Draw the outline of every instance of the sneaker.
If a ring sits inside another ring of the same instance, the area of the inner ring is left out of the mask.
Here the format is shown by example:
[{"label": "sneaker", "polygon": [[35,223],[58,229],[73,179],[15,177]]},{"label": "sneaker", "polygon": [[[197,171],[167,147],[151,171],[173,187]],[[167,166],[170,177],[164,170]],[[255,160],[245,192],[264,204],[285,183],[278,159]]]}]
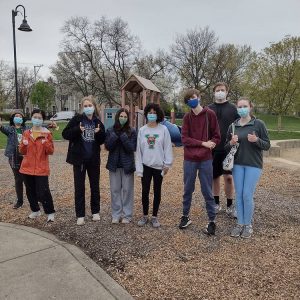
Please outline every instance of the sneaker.
[{"label": "sneaker", "polygon": [[148,222],[148,216],[144,216],[138,221],[137,225],[141,227],[147,224]]},{"label": "sneaker", "polygon": [[53,213],[49,214],[48,213],[47,223],[51,222],[55,222],[54,221],[55,214]]},{"label": "sneaker", "polygon": [[23,206],[23,202],[20,202],[18,201],[14,204],[13,209],[17,209],[22,207]]},{"label": "sneaker", "polygon": [[230,236],[232,237],[236,237],[236,238],[240,237],[241,234],[243,230],[243,225],[241,225],[237,224],[232,230]]},{"label": "sneaker", "polygon": [[120,220],[119,218],[112,218],[112,224],[119,224]]},{"label": "sneaker", "polygon": [[94,214],[92,216],[92,220],[95,221],[100,221],[100,217],[99,213]]},{"label": "sneaker", "polygon": [[251,237],[251,236],[253,232],[252,225],[245,225],[243,230],[241,234],[241,237],[246,239]]},{"label": "sneaker", "polygon": [[232,205],[226,208],[226,214],[231,218],[237,218],[237,213],[235,208],[234,205]]},{"label": "sneaker", "polygon": [[154,228],[159,228],[161,226],[158,220],[158,218],[153,216],[151,219],[151,223]]},{"label": "sneaker", "polygon": [[85,224],[85,220],[84,217],[80,217],[78,218],[77,219],[77,225],[81,226]]},{"label": "sneaker", "polygon": [[132,221],[130,219],[126,218],[122,218],[122,219],[121,223],[124,224],[128,224]]},{"label": "sneaker", "polygon": [[221,205],[217,204],[215,206],[215,213],[218,214],[221,210],[222,209]]},{"label": "sneaker", "polygon": [[180,229],[183,229],[188,227],[192,222],[188,216],[182,216],[181,219],[179,226]]},{"label": "sneaker", "polygon": [[215,222],[209,222],[209,223],[203,231],[204,233],[210,236],[211,235],[215,235],[216,226]]},{"label": "sneaker", "polygon": [[41,211],[40,210],[36,212],[32,212],[28,217],[28,218],[33,219],[37,218],[37,217],[41,216]]}]

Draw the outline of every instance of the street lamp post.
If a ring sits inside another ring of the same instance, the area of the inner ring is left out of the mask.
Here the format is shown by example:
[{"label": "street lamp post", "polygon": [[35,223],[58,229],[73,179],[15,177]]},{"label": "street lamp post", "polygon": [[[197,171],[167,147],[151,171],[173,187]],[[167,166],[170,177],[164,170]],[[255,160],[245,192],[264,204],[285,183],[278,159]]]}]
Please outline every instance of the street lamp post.
[{"label": "street lamp post", "polygon": [[16,48],[15,27],[15,17],[17,16],[18,12],[22,14],[18,9],[19,7],[23,8],[24,13],[23,16],[23,21],[18,30],[28,32],[32,31],[32,30],[28,24],[26,18],[25,8],[23,5],[19,5],[14,9],[16,10],[12,10],[12,17],[13,33],[13,37],[14,57],[14,64],[15,78],[15,82],[16,102],[16,109],[20,108],[19,107],[19,95],[18,86],[17,71],[17,67]]}]

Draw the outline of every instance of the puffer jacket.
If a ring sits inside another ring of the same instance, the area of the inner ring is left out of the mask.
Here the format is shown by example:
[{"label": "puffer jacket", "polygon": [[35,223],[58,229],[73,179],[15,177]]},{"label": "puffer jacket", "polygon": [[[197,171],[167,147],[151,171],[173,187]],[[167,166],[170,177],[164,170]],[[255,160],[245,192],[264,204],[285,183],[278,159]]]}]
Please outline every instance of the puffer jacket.
[{"label": "puffer jacket", "polygon": [[[24,156],[20,169],[20,173],[29,175],[40,176],[49,176],[50,173],[48,156],[53,154],[54,150],[54,146],[51,132],[47,128],[42,127],[41,135],[35,139],[33,137],[32,130],[26,130],[23,134],[22,140],[19,146],[19,150]],[[28,141],[28,145],[24,144],[24,141]]]},{"label": "puffer jacket", "polygon": [[137,139],[137,135],[135,129],[131,129],[130,135],[124,132],[119,134],[115,131],[113,127],[112,127],[107,130],[106,134],[105,145],[106,148],[109,152],[106,168],[112,172],[116,172],[117,167],[121,164],[124,170],[125,174],[129,174],[135,172],[135,167],[134,152],[136,151]]}]

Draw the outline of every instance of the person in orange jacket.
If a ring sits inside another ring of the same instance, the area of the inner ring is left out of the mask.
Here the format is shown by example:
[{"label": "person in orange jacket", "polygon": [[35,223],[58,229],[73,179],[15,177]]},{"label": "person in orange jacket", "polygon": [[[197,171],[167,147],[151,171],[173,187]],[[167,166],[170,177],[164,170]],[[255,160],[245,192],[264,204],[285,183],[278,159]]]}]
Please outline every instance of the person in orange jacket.
[{"label": "person in orange jacket", "polygon": [[50,192],[48,177],[50,173],[48,156],[53,154],[54,150],[52,135],[49,130],[43,127],[42,126],[45,115],[44,111],[38,109],[34,109],[31,114],[32,118],[31,120],[33,125],[31,129],[24,132],[22,138],[19,148],[20,153],[24,155],[24,157],[20,168],[20,172],[23,176],[26,189],[26,194],[30,204],[31,212],[29,216],[30,219],[34,219],[40,216],[41,214],[40,208],[38,202],[41,203],[45,212],[48,216],[47,222],[54,222],[54,213],[55,213],[52,196]]}]

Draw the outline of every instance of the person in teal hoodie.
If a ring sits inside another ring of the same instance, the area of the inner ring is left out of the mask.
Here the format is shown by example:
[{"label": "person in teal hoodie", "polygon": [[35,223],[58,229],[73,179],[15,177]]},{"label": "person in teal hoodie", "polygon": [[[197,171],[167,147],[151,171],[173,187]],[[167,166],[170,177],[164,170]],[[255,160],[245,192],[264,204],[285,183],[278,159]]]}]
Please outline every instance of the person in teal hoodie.
[{"label": "person in teal hoodie", "polygon": [[228,152],[234,144],[239,144],[238,149],[235,155],[234,159],[233,176],[236,194],[237,224],[231,232],[231,236],[234,237],[250,238],[253,232],[252,224],[254,209],[254,203],[253,196],[258,182],[262,173],[263,163],[263,150],[268,150],[270,147],[270,142],[267,130],[264,122],[256,118],[252,115],[253,105],[250,99],[243,97],[237,101],[237,109],[240,116],[228,129],[225,148]]}]

